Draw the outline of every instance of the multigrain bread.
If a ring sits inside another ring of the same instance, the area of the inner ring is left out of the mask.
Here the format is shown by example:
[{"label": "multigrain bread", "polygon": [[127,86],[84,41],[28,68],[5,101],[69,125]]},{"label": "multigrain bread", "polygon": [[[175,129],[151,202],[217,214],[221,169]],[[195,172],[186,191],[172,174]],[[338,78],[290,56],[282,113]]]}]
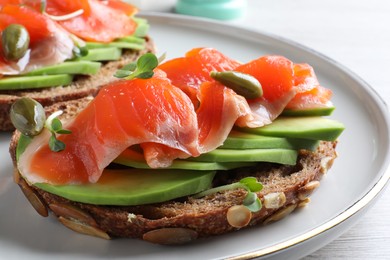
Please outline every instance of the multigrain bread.
[{"label": "multigrain bread", "polygon": [[41,103],[44,106],[49,106],[58,102],[78,99],[90,95],[96,95],[101,86],[116,80],[118,79],[112,76],[118,69],[124,65],[135,61],[143,54],[147,52],[155,52],[155,47],[153,41],[147,37],[146,46],[142,51],[128,50],[124,52],[120,60],[107,62],[103,64],[98,74],[87,76],[78,76],[74,82],[67,86],[63,86],[39,89],[17,90],[0,90],[0,131],[10,131],[14,129],[9,117],[9,112],[12,104],[18,99],[22,97],[29,97],[34,99]]},{"label": "multigrain bread", "polygon": [[[262,209],[255,213],[248,213],[240,207],[247,192],[242,189],[230,190],[196,199],[190,196],[163,203],[137,206],[103,206],[74,202],[42,190],[34,186],[29,186],[15,169],[15,181],[40,215],[47,216],[51,210],[61,223],[75,231],[104,238],[123,237],[139,238],[153,243],[164,244],[174,244],[186,242],[202,237],[217,235],[259,224],[266,224],[279,220],[296,209],[306,205],[310,201],[308,197],[319,185],[320,179],[332,165],[337,155],[335,150],[337,142],[321,142],[317,150],[313,152],[301,149],[296,166],[291,166],[268,163],[260,163],[256,166],[227,171],[218,171],[212,185],[218,186],[235,182],[247,176],[254,176],[265,186],[257,194],[263,205]],[[60,109],[64,111],[63,118],[70,117],[85,107],[91,99],[87,97],[82,99],[59,103],[47,108],[48,114]],[[16,169],[16,147],[20,133],[15,131],[10,144],[10,153]]]}]

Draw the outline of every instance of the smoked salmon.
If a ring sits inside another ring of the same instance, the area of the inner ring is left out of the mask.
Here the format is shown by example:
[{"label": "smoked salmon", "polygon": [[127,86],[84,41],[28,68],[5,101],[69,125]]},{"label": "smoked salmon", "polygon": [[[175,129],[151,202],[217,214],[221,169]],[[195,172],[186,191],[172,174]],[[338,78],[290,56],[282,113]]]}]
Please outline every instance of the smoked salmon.
[{"label": "smoked salmon", "polygon": [[125,3],[117,3],[117,1],[109,0],[107,4],[106,1],[88,0],[78,1],[66,0],[48,0],[48,14],[60,15],[66,12],[75,12],[77,8],[84,11],[82,14],[62,21],[58,21],[59,24],[71,33],[86,41],[99,42],[111,42],[115,39],[131,35],[136,31],[137,24],[129,14],[134,14],[137,10],[131,6]]},{"label": "smoked salmon", "polygon": [[240,120],[236,124],[240,126],[259,127],[269,124],[281,114],[286,106],[296,94],[296,89],[293,80],[293,62],[284,57],[270,55],[268,56],[264,56],[257,59],[241,65],[235,68],[235,70],[244,73],[254,76],[261,84],[263,91],[263,96],[259,98],[248,100],[249,105],[251,109],[253,118],[249,122]]},{"label": "smoked salmon", "polygon": [[240,64],[239,62],[226,56],[217,50],[212,48],[194,48],[186,53],[185,57],[176,58],[165,62],[158,66],[160,69],[167,73],[167,77],[172,81],[172,84],[182,89],[192,100],[196,107],[198,103],[198,99],[197,97],[200,85],[204,82],[208,81],[212,81],[210,74],[211,71],[221,71],[232,70]]},{"label": "smoked salmon", "polygon": [[[272,122],[283,110],[296,93],[293,85],[293,63],[284,57],[278,56],[267,56],[242,64],[211,48],[196,48],[191,50],[183,57],[171,60],[162,64],[158,67],[165,71],[173,84],[179,87],[190,96],[197,112],[200,135],[200,143],[203,152],[210,151],[221,145],[234,125],[250,127],[259,127]],[[264,95],[257,99],[248,100],[219,84],[203,82],[215,82],[210,76],[210,71],[226,71],[233,70],[252,75],[260,82],[264,90]],[[207,89],[208,94],[201,93]]]},{"label": "smoked salmon", "polygon": [[10,24],[19,24],[24,26],[28,31],[30,38],[30,42],[29,49],[23,57],[18,60],[7,60],[0,50],[0,77],[4,75],[15,75],[27,72],[40,67],[57,64],[69,59],[73,58],[74,40],[73,34],[83,40],[87,41],[109,43],[119,38],[131,35],[135,32],[137,25],[132,16],[137,13],[138,9],[131,5],[118,0],[99,1],[95,0],[82,0],[78,1],[64,0],[47,0],[45,9],[41,10],[41,1],[21,0],[0,0],[0,33]]},{"label": "smoked salmon", "polygon": [[4,5],[0,11],[0,31],[3,31],[9,24],[19,24],[24,26],[30,35],[30,40],[29,49],[21,59],[16,61],[10,61],[5,59],[3,53],[0,57],[0,75],[13,75],[22,73],[41,67],[59,63],[72,57],[74,44],[68,33],[57,24],[44,15],[26,6],[16,5]]},{"label": "smoked salmon", "polygon": [[[73,131],[68,135],[60,135],[59,139],[66,144],[66,149],[59,152],[52,152],[48,145],[50,133],[46,130],[33,139],[19,159],[19,171],[30,183],[43,182],[54,184],[97,182],[105,167],[128,148],[136,145],[143,150],[143,154],[148,165],[153,168],[168,167],[174,159],[192,157],[211,151],[223,144],[234,125],[249,127],[258,127],[270,123],[293,101],[314,104],[317,97],[304,98],[326,89],[319,86],[318,81],[311,67],[307,65],[298,65],[282,56],[264,56],[244,64],[238,62],[211,48],[196,48],[187,53],[185,57],[177,58],[159,65],[155,70],[153,78],[143,79],[121,80],[104,87],[90,104],[74,118],[64,124],[64,128]],[[247,99],[210,77],[210,71],[234,70],[251,75],[261,83],[264,95],[258,98]],[[319,94],[318,98],[324,96],[324,100],[331,97]]]},{"label": "smoked salmon", "polygon": [[73,133],[68,135],[62,135],[58,138],[66,144],[66,149],[60,152],[52,152],[48,145],[48,139],[50,134],[46,131],[35,137],[24,153],[19,157],[19,169],[23,176],[31,183],[40,182],[46,182],[55,184],[96,182],[102,173],[104,168],[110,163],[123,151],[132,145],[149,142],[158,143],[181,151],[191,156],[198,156],[198,136],[196,116],[190,99],[179,89],[173,86],[163,73],[155,73],[155,77],[148,79],[122,80],[111,84],[101,90],[95,99],[76,117],[71,121],[63,125]]},{"label": "smoked salmon", "polygon": [[294,84],[297,89],[297,93],[291,101],[287,104],[286,109],[304,109],[321,108],[329,106],[332,106],[331,99],[332,95],[332,91],[330,89],[322,87],[318,81],[313,68],[308,64],[294,64]]}]

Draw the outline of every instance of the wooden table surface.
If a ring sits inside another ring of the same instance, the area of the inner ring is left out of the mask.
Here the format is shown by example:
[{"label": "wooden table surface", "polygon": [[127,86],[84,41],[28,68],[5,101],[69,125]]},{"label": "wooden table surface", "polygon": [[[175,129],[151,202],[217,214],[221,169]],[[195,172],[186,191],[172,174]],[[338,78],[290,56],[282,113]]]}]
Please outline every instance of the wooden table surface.
[{"label": "wooden table surface", "polygon": [[[389,105],[390,103],[390,1],[380,0],[328,0],[324,1],[302,0],[248,0],[248,7],[246,16],[241,19],[228,22],[278,35],[293,40],[324,54],[349,68],[372,86]],[[377,202],[357,224],[337,239],[321,249],[304,258],[304,260],[317,259],[390,259],[390,189],[388,188],[382,195]]]}]

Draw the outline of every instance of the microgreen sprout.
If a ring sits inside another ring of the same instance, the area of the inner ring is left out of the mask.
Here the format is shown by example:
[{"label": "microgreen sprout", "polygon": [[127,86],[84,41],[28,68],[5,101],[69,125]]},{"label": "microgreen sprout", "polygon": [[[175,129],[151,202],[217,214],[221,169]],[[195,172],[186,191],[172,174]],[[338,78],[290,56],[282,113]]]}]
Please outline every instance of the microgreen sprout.
[{"label": "microgreen sprout", "polygon": [[78,57],[82,57],[87,55],[88,53],[88,49],[86,45],[85,41],[84,41],[76,36],[72,34],[70,34],[70,38],[71,38],[74,44],[73,50],[72,50],[75,56]]},{"label": "microgreen sprout", "polygon": [[159,62],[159,60],[154,54],[150,53],[147,53],[143,55],[135,62],[133,62],[122,67],[121,69],[117,70],[114,76],[118,78],[133,79],[135,78],[146,79],[153,77],[154,73],[154,69],[158,66]]},{"label": "microgreen sprout", "polygon": [[61,151],[65,149],[65,143],[57,139],[57,134],[69,134],[72,132],[70,131],[65,129],[64,130],[61,121],[57,117],[63,113],[63,111],[57,111],[48,117],[45,123],[45,127],[51,132],[51,136],[49,140],[49,146],[52,151],[57,152]]},{"label": "microgreen sprout", "polygon": [[243,205],[247,207],[251,212],[257,212],[262,208],[262,204],[256,193],[262,189],[263,185],[254,177],[247,177],[242,179],[238,182],[213,188],[207,190],[194,195],[193,198],[200,198],[212,194],[228,190],[232,190],[240,188],[247,190],[247,194],[243,201]]},{"label": "microgreen sprout", "polygon": [[41,0],[40,3],[40,9],[41,13],[45,13],[46,12],[47,2],[46,0]]}]

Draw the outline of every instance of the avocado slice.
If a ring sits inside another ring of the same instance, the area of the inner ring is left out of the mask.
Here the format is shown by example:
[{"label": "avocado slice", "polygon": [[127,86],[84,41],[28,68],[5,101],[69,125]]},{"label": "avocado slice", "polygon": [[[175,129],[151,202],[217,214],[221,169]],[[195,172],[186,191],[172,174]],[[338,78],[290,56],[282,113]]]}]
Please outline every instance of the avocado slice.
[{"label": "avocado slice", "polygon": [[0,90],[14,90],[27,89],[40,88],[56,86],[61,86],[70,84],[73,80],[73,76],[69,74],[59,74],[57,75],[46,75],[28,76],[6,77],[0,79]]},{"label": "avocado slice", "polygon": [[284,149],[248,149],[244,150],[224,149],[217,149],[210,152],[201,155],[197,157],[191,157],[186,160],[209,162],[268,162],[284,164],[289,165],[295,165],[298,153],[296,150]]},{"label": "avocado slice", "polygon": [[[227,170],[242,167],[251,166],[256,163],[246,162],[203,162],[184,160],[174,160],[172,164],[164,169],[171,169],[194,170],[200,171],[221,170]],[[120,156],[114,160],[114,164],[115,163],[135,168],[142,169],[151,169],[145,161],[139,161],[132,158],[127,158],[124,156]]]},{"label": "avocado slice", "polygon": [[147,19],[137,17],[133,17],[134,21],[137,23],[137,27],[136,30],[134,34],[134,36],[139,37],[146,37],[149,31],[150,25],[148,23]]},{"label": "avocado slice", "polygon": [[89,49],[87,55],[76,58],[75,60],[95,61],[108,61],[117,60],[121,57],[122,53],[121,49],[114,47],[108,47],[106,48]]},{"label": "avocado slice", "polygon": [[335,141],[345,128],[343,124],[337,121],[330,119],[322,117],[315,117],[280,117],[276,119],[273,123],[262,127],[256,128],[239,128],[240,131],[261,135],[281,137],[294,138],[299,138],[315,140]]},{"label": "avocado slice", "polygon": [[333,112],[335,109],[336,108],[332,105],[330,106],[317,108],[303,109],[286,109],[282,112],[282,116],[330,116]]},{"label": "avocado slice", "polygon": [[304,139],[298,138],[289,138],[279,137],[265,136],[236,131],[232,130],[222,146],[217,149],[243,149],[276,148],[295,149],[293,150],[305,149],[313,151],[318,147],[319,141],[315,140]]},{"label": "avocado slice", "polygon": [[128,36],[127,36],[120,38],[119,38],[114,41],[119,42],[124,42],[135,43],[142,44],[142,45],[146,43],[146,40],[143,38],[142,38],[132,35]]},{"label": "avocado slice", "polygon": [[[175,169],[196,170],[200,171],[219,170],[227,170],[240,167],[250,166],[256,164],[251,162],[227,162],[223,163],[217,162],[200,162],[181,159],[177,159],[169,166],[163,169]],[[113,162],[119,164],[135,168],[146,169],[151,169],[149,165],[146,162],[141,148],[137,146],[133,146],[120,154]]]},{"label": "avocado slice", "polygon": [[45,75],[66,74],[76,74],[87,75],[96,74],[99,70],[101,66],[101,62],[87,61],[67,61],[60,64],[58,64],[37,69],[30,72],[24,75],[30,76],[37,75]]},{"label": "avocado slice", "polygon": [[108,48],[112,47],[122,49],[128,49],[139,50],[143,50],[145,47],[144,43],[133,42],[121,41],[116,41],[114,42],[106,43],[88,42],[87,41],[86,46],[89,50],[101,48]]},{"label": "avocado slice", "polygon": [[98,182],[93,184],[73,185],[53,185],[42,183],[33,184],[43,190],[63,197],[73,201],[101,205],[114,205],[118,206],[123,205],[138,205],[162,202],[193,194],[198,193],[209,188],[216,172],[213,171],[166,170],[124,169],[118,170],[106,169]]}]

